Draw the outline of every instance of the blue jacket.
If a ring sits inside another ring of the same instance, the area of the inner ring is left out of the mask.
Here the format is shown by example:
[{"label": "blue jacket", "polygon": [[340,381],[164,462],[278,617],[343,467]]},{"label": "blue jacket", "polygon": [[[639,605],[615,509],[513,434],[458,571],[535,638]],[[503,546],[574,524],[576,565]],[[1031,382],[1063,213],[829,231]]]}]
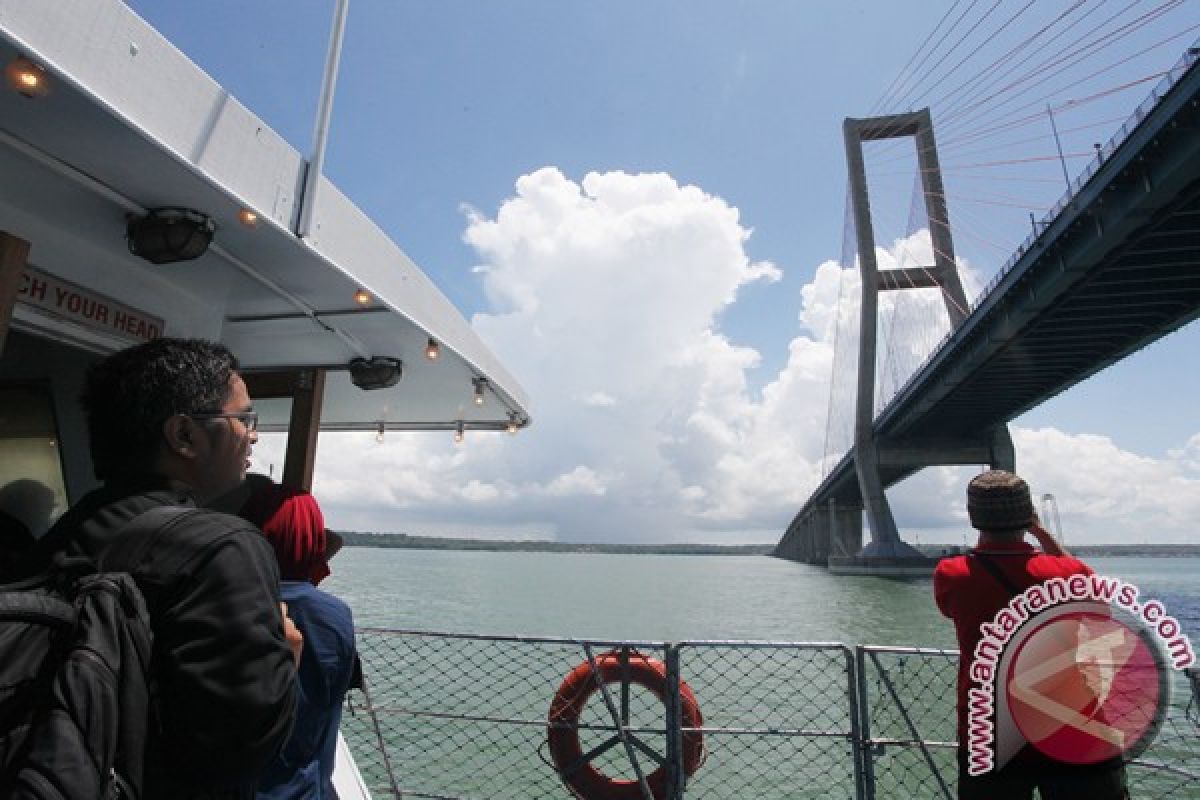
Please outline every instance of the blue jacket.
[{"label": "blue jacket", "polygon": [[288,613],[304,637],[303,651],[298,671],[299,685],[297,710],[293,731],[281,754],[271,765],[260,781],[258,797],[270,800],[330,800],[335,797],[331,779],[343,701],[352,677],[355,659],[355,643],[351,610],[343,601],[305,582],[281,581],[281,597],[288,606]]}]

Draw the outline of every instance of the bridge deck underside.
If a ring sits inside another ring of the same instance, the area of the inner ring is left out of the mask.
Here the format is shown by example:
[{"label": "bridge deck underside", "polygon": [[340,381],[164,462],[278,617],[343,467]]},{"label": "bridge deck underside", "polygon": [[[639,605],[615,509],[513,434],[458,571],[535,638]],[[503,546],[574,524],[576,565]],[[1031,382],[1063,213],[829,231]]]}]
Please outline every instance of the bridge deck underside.
[{"label": "bridge deck underside", "polygon": [[[931,442],[980,441],[986,433],[1198,317],[1200,308],[1200,71],[1193,67],[1111,157],[948,340],[874,421],[875,445],[916,449]],[[786,539],[807,515],[830,504],[862,508],[852,451],[829,473],[790,526]],[[880,464],[880,481],[888,487],[916,472],[923,464]]]},{"label": "bridge deck underside", "polygon": [[1200,313],[1200,193],[1194,185],[1179,204],[1127,241],[1060,299],[1033,317],[1027,327],[976,368],[972,375],[923,414],[904,434],[918,438],[962,434],[1002,424],[1192,320]]}]

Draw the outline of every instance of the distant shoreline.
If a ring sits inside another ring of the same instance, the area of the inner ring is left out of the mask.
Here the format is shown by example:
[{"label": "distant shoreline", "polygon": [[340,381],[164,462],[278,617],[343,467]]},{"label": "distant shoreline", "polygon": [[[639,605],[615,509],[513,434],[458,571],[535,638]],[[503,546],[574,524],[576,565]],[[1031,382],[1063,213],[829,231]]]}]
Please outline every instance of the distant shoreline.
[{"label": "distant shoreline", "polygon": [[744,555],[769,555],[774,548],[773,544],[728,545],[692,544],[644,544],[578,543],[543,540],[498,540],[417,536],[399,533],[340,532],[347,546],[434,550],[452,550],[518,552],[629,554]]},{"label": "distant shoreline", "polygon": [[[604,554],[683,555],[758,556],[771,555],[775,544],[724,545],[679,543],[667,544],[573,543],[542,540],[495,540],[463,538],[416,536],[400,533],[341,532],[347,546],[431,550],[492,551],[497,552],[597,553]],[[1081,557],[1182,557],[1200,556],[1200,544],[1136,544],[1132,545],[1068,545],[1071,553]],[[931,556],[955,554],[962,551],[961,546],[941,545],[922,545],[919,549]]]}]

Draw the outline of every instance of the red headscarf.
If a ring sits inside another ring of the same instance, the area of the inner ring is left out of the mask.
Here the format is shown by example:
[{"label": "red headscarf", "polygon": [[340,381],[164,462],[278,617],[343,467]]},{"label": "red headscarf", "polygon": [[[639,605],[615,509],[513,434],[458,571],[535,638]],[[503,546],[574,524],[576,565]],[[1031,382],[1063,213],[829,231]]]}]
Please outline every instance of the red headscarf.
[{"label": "red headscarf", "polygon": [[260,528],[275,551],[282,580],[308,581],[315,586],[330,573],[326,557],[327,539],[323,515],[315,499],[305,490],[272,483],[262,483],[255,486],[240,515]]}]

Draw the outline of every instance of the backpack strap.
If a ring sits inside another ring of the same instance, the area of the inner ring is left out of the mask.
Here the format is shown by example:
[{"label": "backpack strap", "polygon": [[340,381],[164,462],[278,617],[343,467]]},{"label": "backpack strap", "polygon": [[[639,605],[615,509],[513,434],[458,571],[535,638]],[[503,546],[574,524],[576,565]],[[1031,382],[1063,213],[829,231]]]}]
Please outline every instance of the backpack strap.
[{"label": "backpack strap", "polygon": [[1003,573],[992,559],[977,551],[969,551],[967,555],[971,558],[985,570],[1009,593],[1010,597],[1015,597],[1021,593],[1021,590],[1017,588],[1009,578]]},{"label": "backpack strap", "polygon": [[133,572],[164,533],[175,526],[186,517],[203,511],[194,507],[168,505],[155,507],[141,513],[124,525],[101,555],[96,566],[99,572]]}]

